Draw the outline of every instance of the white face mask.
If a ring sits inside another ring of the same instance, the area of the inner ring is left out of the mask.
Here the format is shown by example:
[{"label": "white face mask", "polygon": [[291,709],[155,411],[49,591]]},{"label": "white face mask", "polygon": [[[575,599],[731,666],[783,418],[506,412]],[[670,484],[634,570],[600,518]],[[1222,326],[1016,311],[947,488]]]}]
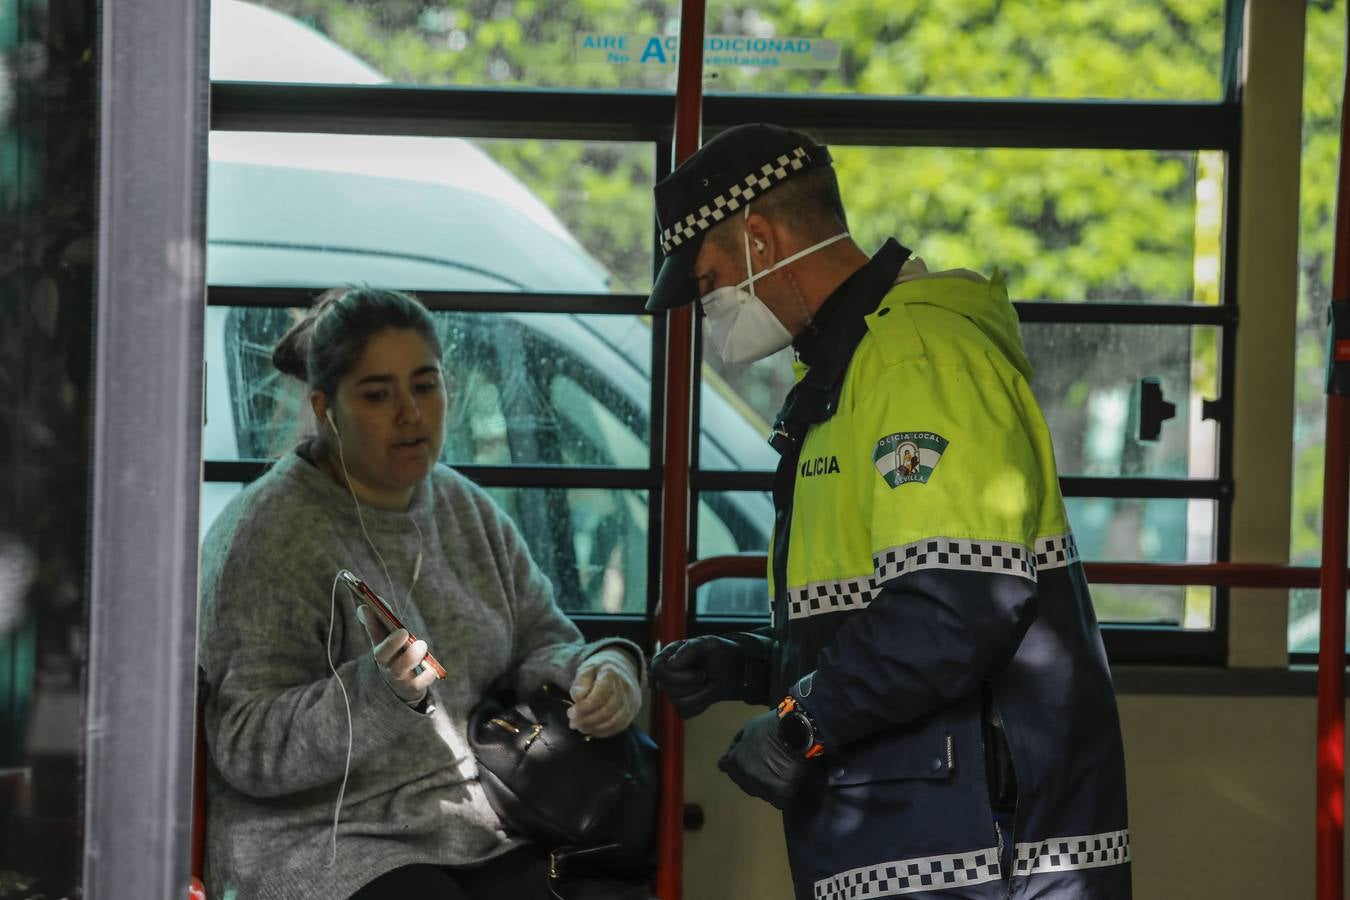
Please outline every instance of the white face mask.
[{"label": "white face mask", "polygon": [[[708,337],[721,358],[729,364],[742,364],[765,358],[789,345],[794,338],[773,312],[754,294],[754,282],[803,257],[849,236],[845,231],[785,258],[759,273],[753,273],[748,232],[743,234],[748,279],[738,284],[723,286],[708,293],[701,301],[707,323]],[[749,204],[744,209],[748,219]]]}]

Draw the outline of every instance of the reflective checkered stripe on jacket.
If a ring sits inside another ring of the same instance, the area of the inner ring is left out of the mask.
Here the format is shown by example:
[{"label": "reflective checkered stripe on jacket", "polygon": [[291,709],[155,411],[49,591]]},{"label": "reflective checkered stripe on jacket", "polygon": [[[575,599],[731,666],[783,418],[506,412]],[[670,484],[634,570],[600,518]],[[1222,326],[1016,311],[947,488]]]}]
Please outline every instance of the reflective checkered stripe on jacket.
[{"label": "reflective checkered stripe on jacket", "polygon": [[1130,835],[1127,829],[1118,831],[1076,837],[1056,838],[1034,843],[1016,843],[1014,849],[1014,874],[1018,876],[1119,865],[1130,861]]},{"label": "reflective checkered stripe on jacket", "polygon": [[[814,885],[814,900],[860,900],[946,890],[999,880],[1001,876],[997,848],[987,848],[968,853],[901,860],[848,870],[817,881]],[[1022,877],[1119,865],[1130,862],[1129,830],[1123,830],[1093,835],[1050,839],[1033,843],[1017,843],[1014,848],[1014,876]]]},{"label": "reflective checkered stripe on jacket", "polygon": [[846,871],[814,882],[814,900],[861,900],[973,885],[998,880],[1000,876],[997,847],[960,854],[926,857],[885,863]]},{"label": "reflective checkered stripe on jacket", "polygon": [[903,575],[924,570],[937,569],[1013,575],[1035,581],[1038,571],[1062,568],[1080,560],[1072,533],[1037,539],[1033,549],[1016,543],[934,537],[883,550],[873,555],[874,572],[857,578],[818,582],[788,589],[789,619],[797,619],[828,613],[866,608],[886,583]]}]

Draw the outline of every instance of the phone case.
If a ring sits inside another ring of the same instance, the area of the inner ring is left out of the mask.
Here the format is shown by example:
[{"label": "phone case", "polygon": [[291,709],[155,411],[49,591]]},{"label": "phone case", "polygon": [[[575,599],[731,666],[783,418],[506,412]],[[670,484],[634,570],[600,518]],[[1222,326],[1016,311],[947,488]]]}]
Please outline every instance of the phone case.
[{"label": "phone case", "polygon": [[[363,581],[348,570],[342,570],[338,575],[350,590],[356,593],[359,599],[369,604],[370,608],[377,613],[391,632],[406,628],[386,602]],[[438,679],[446,678],[446,671],[429,651],[422,662],[434,670]],[[409,629],[407,640],[409,645],[415,642],[416,638]]]}]

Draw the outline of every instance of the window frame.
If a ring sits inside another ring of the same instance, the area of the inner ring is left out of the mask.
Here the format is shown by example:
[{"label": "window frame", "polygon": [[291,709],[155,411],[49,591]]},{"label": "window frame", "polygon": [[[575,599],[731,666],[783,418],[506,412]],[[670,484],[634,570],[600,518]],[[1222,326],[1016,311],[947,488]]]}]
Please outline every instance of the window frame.
[{"label": "window frame", "polygon": [[[822,141],[844,146],[1213,151],[1225,155],[1219,305],[1022,302],[1014,304],[1023,323],[1209,326],[1219,329],[1218,397],[1206,406],[1217,424],[1216,478],[1063,477],[1060,486],[1067,497],[1208,499],[1216,502],[1215,561],[1229,561],[1232,543],[1235,357],[1238,313],[1236,272],[1242,114],[1236,61],[1242,35],[1242,4],[1226,0],[1223,98],[1216,101],[1052,100],[804,95],[705,94],[703,101],[705,137],[744,121],[768,121],[808,130]],[[214,131],[269,131],[507,139],[646,142],[654,147],[656,181],[671,171],[675,95],[671,92],[385,85],[348,86],[221,82],[212,82],[210,128]],[[661,527],[664,390],[666,314],[653,314],[649,465],[644,468],[462,465],[455,468],[484,487],[535,488],[568,487],[624,488],[649,492],[647,616],[573,615],[587,637],[616,633],[650,645],[661,577]],[[1225,664],[1228,651],[1228,589],[1216,588],[1211,630],[1105,623],[1101,626],[1112,663]],[[645,297],[637,294],[418,292],[431,310],[642,315]],[[305,306],[323,287],[267,288],[210,285],[210,306]],[[691,509],[696,509],[702,491],[769,491],[772,473],[702,470],[697,439],[691,448]],[[247,481],[261,473],[265,461],[205,461],[205,481]],[[766,620],[698,615],[691,601],[686,622],[690,635],[763,625]],[[692,433],[699,434],[700,390],[694,382]],[[690,559],[697,558],[697,515],[690,515]],[[701,334],[695,333],[695,367],[701,360]],[[653,273],[662,259],[654,241]],[[605,119],[595,119],[596,103],[603,104]]]}]

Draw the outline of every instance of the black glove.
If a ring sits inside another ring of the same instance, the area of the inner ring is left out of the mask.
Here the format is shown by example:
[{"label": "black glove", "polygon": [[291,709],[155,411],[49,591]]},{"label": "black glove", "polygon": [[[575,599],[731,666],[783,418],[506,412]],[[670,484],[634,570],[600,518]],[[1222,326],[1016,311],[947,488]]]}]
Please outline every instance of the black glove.
[{"label": "black glove", "polygon": [[650,679],[667,693],[678,714],[685,719],[698,715],[714,702],[739,698],[742,693],[745,665],[745,653],[741,645],[730,639],[718,636],[703,636],[674,642],[664,647],[652,660],[649,671]]},{"label": "black glove", "polygon": [[794,797],[807,773],[810,762],[806,757],[788,748],[778,736],[779,718],[776,712],[769,712],[752,718],[736,736],[717,764],[746,794],[765,800],[780,810]]}]

